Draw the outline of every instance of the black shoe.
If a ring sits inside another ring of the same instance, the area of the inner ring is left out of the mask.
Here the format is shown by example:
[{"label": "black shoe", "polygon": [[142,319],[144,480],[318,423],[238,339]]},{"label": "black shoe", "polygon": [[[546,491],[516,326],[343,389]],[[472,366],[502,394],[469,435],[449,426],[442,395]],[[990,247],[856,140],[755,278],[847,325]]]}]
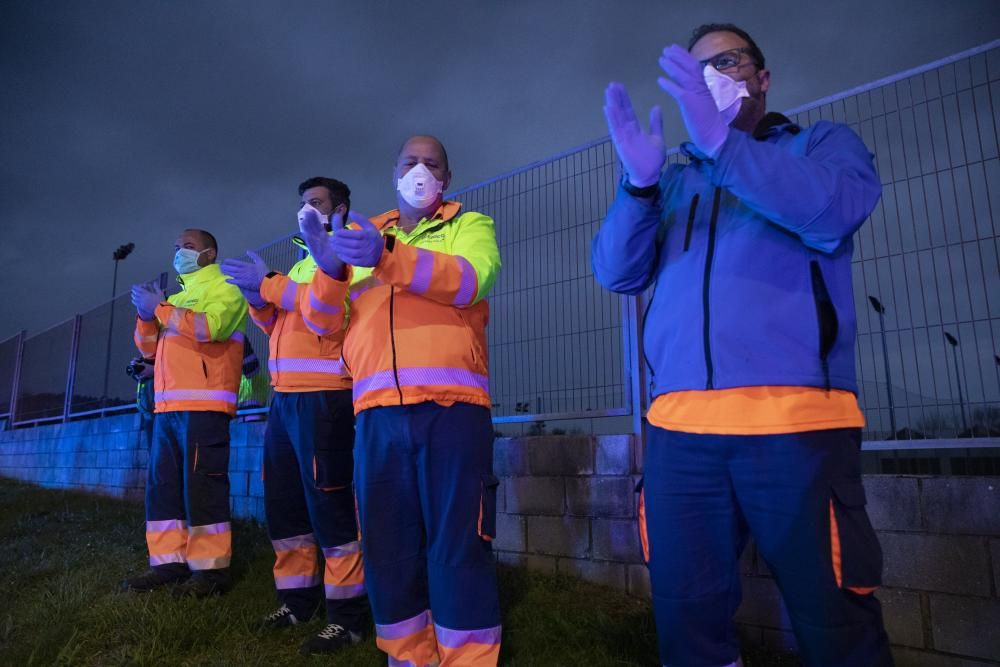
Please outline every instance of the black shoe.
[{"label": "black shoe", "polygon": [[187,569],[162,569],[152,568],[143,573],[122,580],[120,588],[122,592],[149,592],[168,585],[183,582],[191,575]]},{"label": "black shoe", "polygon": [[283,605],[273,612],[264,617],[259,628],[262,631],[267,631],[286,628],[298,624],[300,621],[287,605]]},{"label": "black shoe", "polygon": [[319,634],[303,642],[299,651],[304,655],[320,653],[332,653],[348,647],[361,641],[362,637],[359,633],[350,632],[338,624],[328,624]]},{"label": "black shoe", "polygon": [[206,571],[196,571],[185,581],[174,589],[174,595],[178,597],[194,597],[199,599],[214,595],[218,595],[228,591],[230,584],[228,576],[217,571],[210,573]]}]

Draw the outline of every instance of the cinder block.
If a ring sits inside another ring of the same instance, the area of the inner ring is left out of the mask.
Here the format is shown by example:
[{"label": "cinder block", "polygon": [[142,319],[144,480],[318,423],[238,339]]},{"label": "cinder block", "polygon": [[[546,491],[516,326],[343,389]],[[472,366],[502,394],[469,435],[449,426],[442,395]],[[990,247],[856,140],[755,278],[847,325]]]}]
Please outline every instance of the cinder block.
[{"label": "cinder block", "polygon": [[883,582],[884,586],[969,595],[982,595],[989,590],[990,580],[985,544],[982,538],[918,534],[882,533],[879,536],[884,555]]},{"label": "cinder block", "polygon": [[736,622],[790,630],[791,626],[779,591],[774,581],[770,579],[758,578],[743,578],[743,600],[735,616]]},{"label": "cinder block", "polygon": [[918,479],[914,477],[906,477],[882,475],[870,475],[862,478],[868,502],[867,511],[873,527],[879,530],[920,530],[920,519]]},{"label": "cinder block", "polygon": [[498,513],[496,517],[497,523],[496,536],[492,546],[496,549],[503,551],[522,552],[526,551],[526,540],[524,519],[516,515]]},{"label": "cinder block", "polygon": [[501,477],[498,481],[496,496],[496,512],[506,512],[506,491],[505,493],[506,480]]},{"label": "cinder block", "polygon": [[644,565],[627,565],[627,591],[631,595],[645,599],[650,599],[651,595],[651,588],[648,568]]},{"label": "cinder block", "polygon": [[231,472],[229,473],[230,485],[230,495],[235,496],[243,496],[248,495],[248,474],[244,472]]},{"label": "cinder block", "polygon": [[594,471],[594,443],[592,437],[578,436],[540,436],[520,439],[527,448],[530,472],[535,475],[591,475]]},{"label": "cinder block", "polygon": [[565,517],[561,518],[553,517],[538,517],[532,516],[527,518],[527,551],[533,553],[580,558],[584,558],[590,556],[590,528],[589,519]]},{"label": "cinder block", "polygon": [[932,532],[1000,536],[1000,477],[931,477],[923,480],[922,503],[927,529]]},{"label": "cinder block", "polygon": [[560,477],[511,477],[506,480],[505,488],[507,512],[514,514],[539,515],[549,515],[562,516],[565,512],[565,480]]},{"label": "cinder block", "polygon": [[559,558],[557,564],[557,571],[562,574],[577,577],[590,582],[624,591],[626,587],[625,565],[617,563],[603,562],[597,562],[586,560]]},{"label": "cinder block", "polygon": [[524,476],[530,474],[526,449],[522,439],[505,437],[494,439],[493,460],[494,473],[499,477]]},{"label": "cinder block", "polygon": [[571,477],[566,479],[566,495],[568,512],[573,515],[599,517],[632,517],[635,500],[634,488],[629,477]]},{"label": "cinder block", "polygon": [[251,472],[246,473],[248,478],[248,495],[251,497],[258,497],[262,498],[264,494],[263,481],[259,472]]},{"label": "cinder block", "polygon": [[1000,626],[1000,600],[995,600],[932,594],[930,598],[931,625],[935,650],[967,656],[995,660],[1000,656],[1000,634],[997,630]]},{"label": "cinder block", "polygon": [[504,564],[516,567],[521,567],[533,572],[537,572],[550,575],[556,573],[556,558],[547,556],[516,553],[497,552],[497,557],[498,561]]},{"label": "cinder block", "polygon": [[591,523],[592,535],[592,554],[595,559],[628,563],[643,563],[643,557],[637,522],[632,520],[596,519]]},{"label": "cinder block", "polygon": [[630,475],[633,471],[633,456],[632,447],[633,440],[631,435],[606,435],[596,437],[596,474],[601,475]]},{"label": "cinder block", "polygon": [[995,662],[985,663],[977,660],[973,661],[945,655],[940,653],[896,646],[892,646],[891,650],[893,658],[897,667],[984,667],[997,664]]},{"label": "cinder block", "polygon": [[919,648],[924,648],[920,594],[896,589],[881,588],[876,592],[876,596],[882,604],[884,624],[891,643]]}]

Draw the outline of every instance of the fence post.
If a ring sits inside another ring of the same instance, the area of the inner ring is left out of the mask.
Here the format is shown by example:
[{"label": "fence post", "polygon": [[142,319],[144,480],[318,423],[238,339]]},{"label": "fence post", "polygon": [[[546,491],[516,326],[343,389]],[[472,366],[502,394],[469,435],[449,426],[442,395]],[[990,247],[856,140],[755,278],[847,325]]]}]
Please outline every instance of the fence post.
[{"label": "fence post", "polygon": [[72,405],[72,399],[75,381],[76,369],[78,358],[82,316],[78,314],[74,317],[68,369],[62,420],[64,422],[68,421]]},{"label": "fence post", "polygon": [[21,330],[17,337],[17,350],[15,360],[15,367],[13,375],[10,404],[9,409],[10,416],[9,423],[12,427],[17,420],[17,402],[19,391],[25,340],[26,334],[26,330]]}]

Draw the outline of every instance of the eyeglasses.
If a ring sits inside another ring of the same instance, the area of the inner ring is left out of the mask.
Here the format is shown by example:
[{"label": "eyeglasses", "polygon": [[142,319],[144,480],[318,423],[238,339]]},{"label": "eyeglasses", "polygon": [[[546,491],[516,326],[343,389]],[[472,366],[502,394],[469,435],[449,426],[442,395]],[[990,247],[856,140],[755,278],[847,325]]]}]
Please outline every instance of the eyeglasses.
[{"label": "eyeglasses", "polygon": [[718,71],[723,72],[737,69],[742,66],[743,54],[749,54],[753,51],[747,47],[741,47],[722,52],[699,62],[703,67],[710,64]]}]

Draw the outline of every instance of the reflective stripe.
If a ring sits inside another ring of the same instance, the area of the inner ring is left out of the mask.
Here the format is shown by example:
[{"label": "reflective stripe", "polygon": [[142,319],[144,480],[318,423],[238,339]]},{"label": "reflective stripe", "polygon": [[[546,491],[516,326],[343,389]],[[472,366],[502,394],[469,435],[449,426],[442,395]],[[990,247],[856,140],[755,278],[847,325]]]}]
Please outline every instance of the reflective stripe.
[{"label": "reflective stripe", "polygon": [[452,304],[456,306],[466,306],[471,304],[476,295],[478,280],[474,269],[470,262],[463,257],[459,256],[455,256],[461,270],[460,286]]},{"label": "reflective stripe", "polygon": [[167,328],[177,331],[179,327],[182,317],[180,308],[175,307],[170,316],[167,324]]},{"label": "reflective stripe", "polygon": [[157,402],[190,400],[195,401],[221,401],[235,404],[237,400],[237,395],[233,392],[221,390],[195,389],[187,390],[167,390],[160,392],[156,392],[154,400]]},{"label": "reflective stripe", "polygon": [[372,275],[371,275],[366,278],[353,285],[350,294],[351,300],[355,300],[360,297],[360,295],[372,288],[382,285],[382,282]]},{"label": "reflective stripe", "polygon": [[322,313],[332,315],[336,315],[340,313],[342,309],[339,305],[330,305],[325,303],[316,297],[314,293],[310,290],[309,295],[309,302],[311,307],[315,310]]},{"label": "reflective stripe", "polygon": [[268,327],[275,323],[277,318],[277,311],[272,309],[271,315],[269,319],[265,321],[259,319],[255,317],[251,314],[251,319],[257,324],[262,327]]},{"label": "reflective stripe", "polygon": [[[398,373],[400,387],[419,386],[463,386],[479,389],[485,392],[489,392],[488,377],[465,369],[442,367],[427,367],[423,368],[399,368]],[[396,387],[392,370],[383,370],[362,379],[354,380],[354,396],[359,397],[368,392],[384,389],[390,389]]]},{"label": "reflective stripe", "polygon": [[169,530],[183,530],[187,528],[187,522],[182,519],[167,519],[169,520],[147,521],[146,524],[146,532],[163,532]]},{"label": "reflective stripe", "polygon": [[390,655],[388,657],[388,667],[423,667],[417,665],[411,661],[407,660],[401,660],[397,659]]},{"label": "reflective stripe", "polygon": [[220,534],[228,532],[231,532],[231,522],[220,522],[222,523],[199,525],[201,526],[192,526],[188,529],[191,536],[213,534]]},{"label": "reflective stripe", "polygon": [[409,291],[414,294],[422,295],[429,289],[433,271],[434,255],[429,251],[418,248],[416,261],[409,287]]},{"label": "reflective stripe", "polygon": [[240,342],[244,342],[245,338],[244,334],[237,330],[236,330],[231,333],[229,340]]},{"label": "reflective stripe", "polygon": [[301,317],[308,328],[318,335],[322,336],[330,334],[335,330],[333,327],[323,327],[312,321],[302,312]]},{"label": "reflective stripe", "polygon": [[322,583],[322,576],[318,574],[316,575],[309,575],[287,576],[275,577],[275,585],[278,590],[283,590],[303,588],[310,588],[318,586]]},{"label": "reflective stripe", "polygon": [[199,342],[211,342],[211,337],[207,317],[204,313],[194,313],[194,329],[195,339]]},{"label": "reflective stripe", "polygon": [[298,548],[312,546],[316,546],[316,540],[313,533],[290,537],[277,540],[272,540],[272,544],[273,548],[276,552],[281,551],[286,551]]},{"label": "reflective stripe", "polygon": [[297,283],[289,279],[282,293],[280,300],[280,304],[283,309],[287,311],[294,311],[296,303]]},{"label": "reflective stripe", "polygon": [[343,362],[339,359],[311,358],[284,358],[286,359],[269,360],[268,365],[269,370],[272,374],[276,372],[309,372],[342,375],[344,372]]},{"label": "reflective stripe", "polygon": [[436,637],[439,644],[449,648],[459,648],[469,643],[493,645],[499,644],[501,639],[501,626],[472,630],[454,630],[443,627],[434,623]]},{"label": "reflective stripe", "polygon": [[376,624],[375,627],[377,636],[387,640],[394,640],[407,637],[424,629],[431,624],[431,615],[430,610],[426,610],[413,617],[393,624],[382,625]]},{"label": "reflective stripe", "polygon": [[325,597],[328,599],[348,599],[358,597],[365,594],[366,590],[364,584],[341,586],[325,584]]},{"label": "reflective stripe", "polygon": [[223,556],[223,557],[196,559],[189,559],[187,562],[189,569],[194,570],[200,570],[219,569],[228,567],[230,565],[231,557],[229,556]]},{"label": "reflective stripe", "polygon": [[330,547],[322,549],[324,557],[329,558],[340,558],[349,555],[355,554],[359,552],[361,548],[360,542],[356,541],[335,547]]},{"label": "reflective stripe", "polygon": [[186,563],[185,558],[183,554],[179,552],[175,552],[173,553],[165,554],[154,556],[150,554],[149,561],[150,565],[153,566],[164,565],[174,563]]},{"label": "reflective stripe", "polygon": [[158,338],[158,334],[143,336],[137,334],[134,336],[134,340],[139,343],[153,343],[157,342]]}]

